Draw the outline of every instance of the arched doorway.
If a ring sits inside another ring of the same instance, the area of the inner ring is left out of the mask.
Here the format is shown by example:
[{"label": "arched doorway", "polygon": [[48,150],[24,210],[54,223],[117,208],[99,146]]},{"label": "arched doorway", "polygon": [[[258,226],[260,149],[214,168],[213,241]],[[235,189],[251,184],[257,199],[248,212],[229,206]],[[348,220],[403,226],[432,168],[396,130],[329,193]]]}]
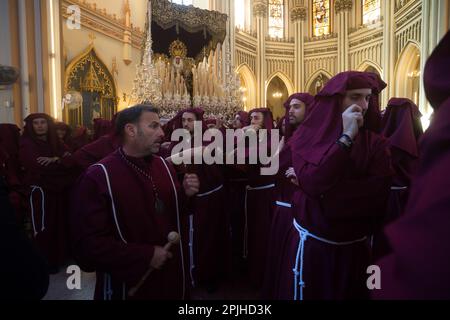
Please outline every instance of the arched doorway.
[{"label": "arched doorway", "polygon": [[246,64],[242,64],[242,65],[238,67],[236,72],[239,74],[241,86],[242,96],[244,106],[244,110],[247,111],[256,107],[256,78],[251,70]]},{"label": "arched doorway", "polygon": [[79,93],[82,97],[82,104],[76,109],[65,108],[64,113],[64,120],[72,126],[84,126],[88,128],[92,128],[94,118],[101,118],[110,120],[117,111],[117,107],[119,99],[117,96],[117,92],[113,77],[106,66],[97,55],[92,43],[85,51],[71,61],[66,69],[65,93]]},{"label": "arched doorway", "polygon": [[267,94],[266,103],[267,107],[272,111],[274,119],[282,118],[285,114],[284,106],[283,105],[289,96],[289,91],[286,85],[282,79],[278,76],[274,76],[270,81],[268,85],[266,90]]},{"label": "arched doorway", "polygon": [[320,72],[317,75],[312,77],[308,83],[307,87],[308,89],[308,93],[312,94],[310,95],[315,95],[321,91],[326,84],[330,79],[330,77],[324,73]]},{"label": "arched doorway", "polygon": [[419,100],[420,82],[420,58],[420,51],[418,46],[414,43],[410,42],[405,48],[402,52],[396,66],[395,73],[395,96],[408,98],[418,104]]}]

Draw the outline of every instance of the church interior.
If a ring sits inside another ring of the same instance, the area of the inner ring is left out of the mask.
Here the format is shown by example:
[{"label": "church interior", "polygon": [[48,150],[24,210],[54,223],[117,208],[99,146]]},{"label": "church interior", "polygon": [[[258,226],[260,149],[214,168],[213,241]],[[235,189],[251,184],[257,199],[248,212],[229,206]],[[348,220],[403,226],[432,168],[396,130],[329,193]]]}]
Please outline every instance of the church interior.
[{"label": "church interior", "polygon": [[[206,117],[221,119],[227,128],[239,111],[249,111],[255,108],[268,108],[276,123],[285,116],[285,103],[291,95],[300,92],[315,96],[339,73],[349,71],[371,72],[388,84],[378,99],[383,111],[392,97],[407,98],[417,106],[421,114],[420,120],[424,131],[429,127],[433,117],[433,108],[426,95],[424,84],[424,72],[427,60],[450,28],[450,1],[444,0],[113,0],[0,0],[0,66],[7,69],[15,80],[10,84],[2,77],[0,84],[0,124],[12,124],[24,129],[24,119],[31,114],[45,113],[56,121],[65,123],[74,132],[83,127],[91,134],[96,128],[96,119],[112,121],[117,113],[143,101],[150,102],[160,110],[161,123],[166,123],[182,109],[202,107]],[[50,277],[50,284],[44,300],[91,300],[94,294],[95,274],[82,272],[82,290],[69,290],[66,286],[68,274],[64,268]],[[225,283],[219,290],[194,290],[192,296],[197,300],[252,299],[259,297],[252,286],[245,286],[245,280],[239,279]]]},{"label": "church interior", "polygon": [[[380,75],[388,85],[382,96],[383,107],[391,96],[407,97],[417,104],[424,116],[425,126],[431,113],[420,82],[422,71],[427,58],[448,29],[449,1],[397,0],[393,1],[373,0],[364,1],[338,0],[322,1],[290,0],[258,1],[185,0],[171,2],[181,6],[168,15],[165,7],[157,1],[152,16],[152,48],[158,73],[165,72],[163,62],[171,64],[175,54],[181,56],[185,75],[179,86],[180,104],[184,99],[184,92],[194,96],[192,79],[192,65],[196,66],[196,73],[205,78],[198,81],[207,81],[207,74],[216,76],[215,88],[205,88],[210,101],[225,93],[217,90],[239,90],[237,107],[248,111],[255,106],[270,108],[276,118],[283,115],[282,103],[294,92],[308,92],[315,95],[336,73],[347,70],[372,71]],[[109,120],[114,113],[132,104],[134,85],[138,75],[136,68],[142,61],[148,29],[147,0],[117,1],[86,0],[56,1],[6,1],[2,2],[2,43],[10,44],[1,49],[1,64],[20,68],[21,81],[0,90],[0,114],[2,121],[22,126],[22,120],[31,112],[45,112],[72,125],[89,124],[88,115],[94,119],[98,113]],[[76,104],[63,110],[62,102],[66,95],[74,91],[82,95],[85,113],[82,117],[74,111]],[[215,61],[215,75],[202,64],[204,57],[207,64]],[[170,45],[178,38],[180,47],[170,49]],[[238,79],[234,81],[234,72]]]}]

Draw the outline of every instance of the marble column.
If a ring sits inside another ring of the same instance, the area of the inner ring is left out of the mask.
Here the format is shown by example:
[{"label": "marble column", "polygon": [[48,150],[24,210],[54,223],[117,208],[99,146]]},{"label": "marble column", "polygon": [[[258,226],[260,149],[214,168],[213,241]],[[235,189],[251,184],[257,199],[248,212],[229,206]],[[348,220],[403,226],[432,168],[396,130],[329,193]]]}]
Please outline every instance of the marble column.
[{"label": "marble column", "polygon": [[256,98],[256,104],[258,105],[253,107],[266,107],[266,100],[265,96],[266,84],[265,84],[267,69],[266,67],[265,40],[267,32],[267,18],[268,8],[267,1],[261,0],[255,0],[253,6],[253,13],[256,19],[257,46],[256,47],[256,79],[257,83]]},{"label": "marble column", "polygon": [[294,54],[295,58],[294,69],[294,84],[296,92],[301,92],[305,91],[305,85],[304,54],[304,48],[305,26],[305,22],[307,15],[307,7],[299,5],[292,8],[290,14],[294,27],[294,48],[295,46]]}]

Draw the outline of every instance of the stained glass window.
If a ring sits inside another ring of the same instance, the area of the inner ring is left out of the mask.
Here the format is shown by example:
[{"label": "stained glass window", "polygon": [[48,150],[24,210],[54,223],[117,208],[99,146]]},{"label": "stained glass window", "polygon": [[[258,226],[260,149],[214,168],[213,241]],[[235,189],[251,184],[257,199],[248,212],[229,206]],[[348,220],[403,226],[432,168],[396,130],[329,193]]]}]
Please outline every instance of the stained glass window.
[{"label": "stained glass window", "polygon": [[282,38],[284,34],[284,7],[283,0],[269,0],[269,36],[275,38]]},{"label": "stained glass window", "polygon": [[245,2],[241,0],[242,1],[239,0],[235,1],[235,26],[240,27],[238,28],[243,29],[245,26],[245,16],[246,12],[245,7]]},{"label": "stained glass window", "polygon": [[313,0],[313,36],[321,36],[330,34],[331,30],[330,13],[330,0]]},{"label": "stained glass window", "polygon": [[379,20],[381,11],[380,0],[363,0],[363,24],[368,24],[374,21],[375,21]]}]

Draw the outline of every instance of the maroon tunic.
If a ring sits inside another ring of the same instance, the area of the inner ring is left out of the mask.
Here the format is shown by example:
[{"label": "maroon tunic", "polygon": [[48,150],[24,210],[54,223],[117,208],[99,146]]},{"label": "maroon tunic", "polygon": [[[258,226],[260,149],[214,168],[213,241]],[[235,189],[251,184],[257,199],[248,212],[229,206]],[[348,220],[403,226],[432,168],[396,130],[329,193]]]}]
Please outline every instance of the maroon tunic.
[{"label": "maroon tunic", "polygon": [[[244,266],[243,251],[243,245],[245,221],[245,214],[244,210],[245,204],[245,197],[246,187],[248,184],[247,176],[243,170],[241,170],[235,166],[225,166],[224,172],[226,191],[226,199],[228,199],[226,208],[230,221],[232,255],[231,266],[232,270],[237,272],[242,270]],[[239,111],[236,115],[238,115],[243,127],[249,126],[249,116],[247,112],[243,111]],[[237,137],[235,140],[235,148],[237,141]]]},{"label": "maroon tunic", "polygon": [[[104,300],[117,299],[128,299],[128,292],[141,278],[149,268],[155,245],[164,246],[167,242],[167,235],[173,231],[180,233],[184,242],[183,246],[172,247],[173,259],[168,260],[162,269],[153,271],[145,283],[135,295],[134,299],[181,299],[186,297],[184,284],[189,270],[182,264],[187,262],[187,247],[185,241],[186,237],[181,226],[186,224],[186,215],[182,213],[185,205],[173,168],[161,158],[153,156],[143,159],[128,157],[119,149],[99,162],[107,171],[108,179],[102,167],[97,164],[88,169],[75,188],[71,204],[71,235],[76,260],[84,270],[97,272],[97,278],[95,298]],[[155,211],[155,197],[151,180],[135,168],[136,167],[152,176],[159,198],[164,202],[165,210],[162,214]],[[174,188],[175,187],[178,199],[178,213]],[[110,185],[109,191],[108,178]]]},{"label": "maroon tunic", "polygon": [[292,167],[292,162],[291,147],[289,141],[296,128],[289,124],[289,118],[290,104],[293,99],[297,99],[305,103],[306,108],[305,113],[305,119],[311,111],[314,99],[314,97],[306,93],[297,93],[290,96],[284,105],[286,113],[285,118],[287,122],[285,128],[284,138],[286,143],[279,156],[279,171],[276,177],[275,200],[273,216],[271,224],[264,282],[262,294],[264,299],[287,299],[286,293],[292,294],[292,282],[286,284],[290,284],[289,288],[283,287],[286,283],[280,282],[281,271],[285,270],[287,261],[282,255],[283,248],[286,244],[286,237],[292,225],[293,218],[292,209],[292,198],[297,188],[285,175],[286,170]]},{"label": "maroon tunic", "polygon": [[[200,182],[200,188],[199,192],[193,199],[193,209],[190,213],[189,231],[191,248],[190,253],[190,278],[193,285],[199,285],[214,286],[224,278],[227,273],[227,267],[229,263],[231,253],[229,227],[229,220],[225,206],[225,198],[224,179],[222,171],[222,166],[216,164],[212,165],[200,164],[202,165],[182,165],[176,167],[181,180],[185,173],[196,173]],[[203,119],[203,110],[199,108],[193,108],[180,111],[171,124],[173,130],[181,128],[181,121],[182,115],[186,112],[195,113],[197,121],[202,121],[202,132],[207,129]],[[172,142],[168,150],[169,155],[177,142]],[[194,141],[192,140],[192,147],[194,147]]]},{"label": "maroon tunic", "polygon": [[27,197],[26,199],[27,190],[22,183],[22,171],[19,162],[18,157],[20,134],[20,130],[16,125],[10,124],[0,124],[0,147],[3,151],[4,159],[4,167],[3,167],[6,183],[10,191],[9,195],[9,199],[15,211],[17,220],[19,224],[23,224],[27,205]]},{"label": "maroon tunic", "polygon": [[[246,200],[244,213],[245,215],[243,255],[247,260],[248,264],[249,279],[254,287],[261,288],[263,283],[269,236],[270,226],[272,218],[274,205],[274,200],[275,176],[261,175],[262,164],[258,164],[246,165],[246,172],[248,180],[248,184],[246,190]],[[248,146],[246,153],[247,157],[251,149],[254,151],[260,148],[270,148],[271,135],[270,130],[273,129],[273,119],[272,114],[268,108],[258,108],[249,112],[250,116],[253,112],[262,112],[264,116],[264,124],[263,129],[268,129],[268,145],[264,145],[259,143],[255,146]]]},{"label": "maroon tunic", "polygon": [[[58,144],[53,125],[53,121],[47,114],[33,114],[25,119],[26,124],[24,130],[24,134],[20,139],[19,159],[24,171],[23,183],[28,188],[29,202],[29,211],[34,233],[34,239],[43,255],[46,257],[51,268],[56,268],[64,263],[68,255],[67,240],[67,218],[66,213],[67,205],[68,189],[72,182],[68,175],[67,170],[62,164],[54,163],[47,166],[40,165],[36,160],[40,157],[49,157],[62,156],[63,151],[62,147]],[[47,136],[47,141],[37,139],[32,128],[32,121],[38,118],[43,118],[47,119],[49,130]]]},{"label": "maroon tunic", "polygon": [[385,230],[393,252],[378,262],[381,269],[381,289],[373,292],[374,297],[381,299],[450,299],[450,240],[449,236],[450,218],[449,212],[450,204],[450,181],[448,177],[448,170],[450,163],[450,154],[448,146],[450,139],[449,121],[450,117],[450,65],[448,57],[450,56],[450,33],[447,34],[430,57],[426,65],[424,75],[424,84],[427,96],[435,111],[435,115],[431,125],[424,135],[420,143],[421,157],[419,167],[412,183],[411,194],[403,216]]},{"label": "maroon tunic", "polygon": [[120,139],[113,135],[107,135],[101,137],[93,142],[82,147],[73,154],[72,158],[75,163],[81,170],[85,170],[91,165],[96,163],[107,156],[112,153],[120,147]]},{"label": "maroon tunic", "polygon": [[[385,85],[373,74],[356,72],[347,72],[338,75],[332,79],[318,95],[312,112],[295,133],[291,141],[293,164],[300,186],[294,196],[294,224],[289,232],[283,255],[289,262],[290,267],[283,271],[281,281],[286,283],[285,287],[289,288],[289,281],[293,290],[290,297],[296,299],[361,299],[367,296],[366,279],[366,269],[369,264],[370,252],[367,239],[373,233],[378,221],[383,220],[392,172],[386,141],[373,131],[378,131],[379,117],[378,94]],[[365,125],[359,132],[350,152],[335,143],[342,131],[342,97],[346,91],[360,88],[372,88],[373,94],[365,119]]]},{"label": "maroon tunic", "polygon": [[393,183],[390,194],[387,217],[386,223],[395,220],[402,214],[407,201],[412,177],[417,167],[419,157],[418,142],[423,133],[422,125],[420,120],[422,116],[417,106],[411,100],[402,98],[393,98],[388,102],[388,106],[383,117],[382,125],[383,129],[382,133],[388,140],[392,157],[392,161],[393,167],[396,173],[393,179]]}]

